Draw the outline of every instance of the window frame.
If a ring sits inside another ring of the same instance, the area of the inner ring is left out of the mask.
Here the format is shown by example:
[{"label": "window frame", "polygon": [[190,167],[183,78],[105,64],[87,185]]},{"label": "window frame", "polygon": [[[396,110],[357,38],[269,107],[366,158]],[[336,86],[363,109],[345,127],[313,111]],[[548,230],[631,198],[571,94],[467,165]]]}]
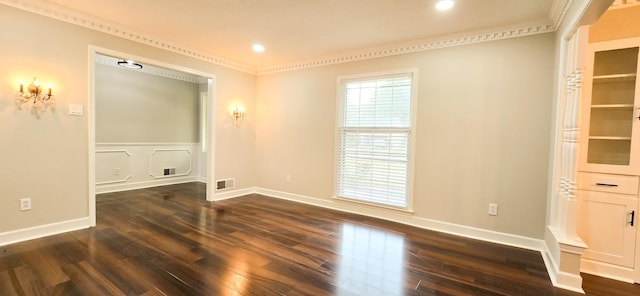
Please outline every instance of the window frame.
[{"label": "window frame", "polygon": [[[336,88],[336,108],[335,137],[334,173],[333,182],[334,184],[333,197],[338,200],[401,211],[409,212],[413,212],[413,185],[415,150],[416,143],[415,136],[417,117],[418,70],[417,68],[412,68],[408,69],[404,69],[356,74],[337,77]],[[388,127],[366,128],[369,130],[383,132],[391,130],[408,130],[407,164],[406,191],[406,206],[402,207],[370,201],[339,196],[338,191],[339,168],[341,156],[340,141],[341,133],[345,116],[346,84],[351,82],[375,80],[387,77],[391,78],[399,76],[408,76],[411,78],[410,95],[410,124],[409,128],[398,128]]]}]

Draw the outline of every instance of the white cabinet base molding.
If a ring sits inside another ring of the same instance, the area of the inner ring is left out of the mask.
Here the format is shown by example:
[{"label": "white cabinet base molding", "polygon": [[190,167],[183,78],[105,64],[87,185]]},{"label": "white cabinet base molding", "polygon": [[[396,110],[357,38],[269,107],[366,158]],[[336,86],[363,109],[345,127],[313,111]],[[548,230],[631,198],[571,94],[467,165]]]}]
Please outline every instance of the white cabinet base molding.
[{"label": "white cabinet base molding", "polygon": [[632,283],[634,282],[633,274],[635,269],[612,264],[610,264],[600,261],[592,260],[583,258],[581,262],[581,270],[582,272],[598,276],[612,279],[625,282]]}]

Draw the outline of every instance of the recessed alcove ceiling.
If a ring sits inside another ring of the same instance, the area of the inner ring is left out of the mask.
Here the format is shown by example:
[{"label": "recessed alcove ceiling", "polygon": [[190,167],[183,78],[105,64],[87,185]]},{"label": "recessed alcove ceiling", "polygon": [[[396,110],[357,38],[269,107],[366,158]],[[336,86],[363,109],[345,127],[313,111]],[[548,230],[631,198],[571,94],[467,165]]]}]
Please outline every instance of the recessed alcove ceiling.
[{"label": "recessed alcove ceiling", "polygon": [[96,60],[95,60],[97,64],[118,68],[124,71],[136,71],[144,73],[168,78],[190,82],[196,84],[205,83],[207,82],[207,78],[187,73],[169,69],[163,68],[148,64],[143,64],[143,69],[129,69],[119,66],[118,62],[124,60],[122,59],[100,54],[96,54]]},{"label": "recessed alcove ceiling", "polygon": [[[74,15],[82,15],[94,22],[136,33],[142,40],[150,38],[184,49],[225,61],[234,65],[260,73],[322,60],[335,61],[388,53],[420,50],[430,46],[440,39],[444,44],[459,43],[481,39],[505,38],[554,31],[569,0],[456,0],[452,10],[443,12],[435,10],[436,0],[182,0],[112,0],[108,1],[66,0],[39,0],[40,5]],[[251,47],[254,43],[262,43],[266,49],[263,53],[255,53]]]}]

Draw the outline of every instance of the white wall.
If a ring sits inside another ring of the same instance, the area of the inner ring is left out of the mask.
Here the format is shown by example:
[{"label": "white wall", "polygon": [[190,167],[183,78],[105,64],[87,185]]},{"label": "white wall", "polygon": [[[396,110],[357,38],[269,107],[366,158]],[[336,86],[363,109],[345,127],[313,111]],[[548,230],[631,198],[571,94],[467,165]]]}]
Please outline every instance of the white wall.
[{"label": "white wall", "polygon": [[96,143],[194,143],[199,142],[198,136],[199,116],[199,84],[165,77],[120,67],[97,64],[95,72],[96,126]]},{"label": "white wall", "polygon": [[[538,239],[544,235],[547,179],[552,101],[553,95],[554,34],[545,34],[382,58],[262,76],[258,76],[256,159],[257,186],[271,191],[330,202],[333,195],[336,107],[336,80],[337,76],[417,67],[419,71],[418,86],[418,108],[414,186],[414,217]],[[499,203],[499,215],[495,217],[487,215],[488,203]],[[292,183],[284,181],[287,174],[292,175]]]}]

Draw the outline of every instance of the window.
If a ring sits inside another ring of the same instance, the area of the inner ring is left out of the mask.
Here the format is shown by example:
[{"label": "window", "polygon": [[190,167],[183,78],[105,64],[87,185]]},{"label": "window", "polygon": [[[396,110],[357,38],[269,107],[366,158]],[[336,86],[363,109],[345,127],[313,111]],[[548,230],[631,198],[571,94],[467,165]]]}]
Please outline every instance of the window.
[{"label": "window", "polygon": [[412,83],[415,70],[393,74],[344,78],[339,78],[339,103],[340,109],[338,123],[336,197],[406,209],[409,205],[409,182],[411,142],[413,97],[414,93]]}]

